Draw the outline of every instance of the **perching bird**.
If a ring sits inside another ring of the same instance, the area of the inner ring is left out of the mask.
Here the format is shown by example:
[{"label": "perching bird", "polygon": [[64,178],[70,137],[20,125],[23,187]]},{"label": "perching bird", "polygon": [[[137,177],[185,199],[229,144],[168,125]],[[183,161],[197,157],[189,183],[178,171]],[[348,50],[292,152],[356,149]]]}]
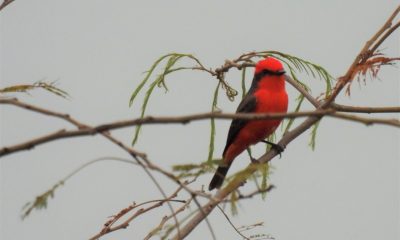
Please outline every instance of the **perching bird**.
[{"label": "perching bird", "polygon": [[[237,113],[286,113],[288,106],[288,96],[285,87],[285,72],[280,61],[272,57],[268,57],[256,63],[254,76],[251,87],[237,108]],[[223,159],[209,185],[209,190],[216,188],[220,188],[229,169],[234,159],[251,145],[255,144],[263,140],[269,136],[276,130],[282,119],[264,120],[248,120],[234,119],[231,124],[229,131],[225,148],[223,152]],[[274,147],[280,152],[284,150],[278,145],[270,143]]]}]

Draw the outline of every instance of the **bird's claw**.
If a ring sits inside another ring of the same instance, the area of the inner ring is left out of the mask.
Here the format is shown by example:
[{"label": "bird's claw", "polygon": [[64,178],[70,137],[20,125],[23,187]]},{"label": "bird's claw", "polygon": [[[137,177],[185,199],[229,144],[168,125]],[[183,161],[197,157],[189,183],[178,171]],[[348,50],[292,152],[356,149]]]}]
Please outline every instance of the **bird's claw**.
[{"label": "bird's claw", "polygon": [[281,154],[284,150],[285,148],[282,146],[278,144],[274,143],[273,143],[265,140],[261,141],[272,146],[270,147],[273,148],[277,153],[277,155],[278,153],[280,158],[281,158]]},{"label": "bird's claw", "polygon": [[258,163],[257,159],[253,157],[250,157],[251,162],[254,163]]}]

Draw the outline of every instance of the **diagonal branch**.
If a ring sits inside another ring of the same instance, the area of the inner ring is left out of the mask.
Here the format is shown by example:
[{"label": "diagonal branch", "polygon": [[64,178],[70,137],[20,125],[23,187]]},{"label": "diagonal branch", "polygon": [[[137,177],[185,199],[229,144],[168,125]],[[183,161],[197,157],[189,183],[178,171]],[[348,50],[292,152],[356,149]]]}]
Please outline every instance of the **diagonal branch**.
[{"label": "diagonal branch", "polygon": [[[394,30],[398,28],[397,23],[395,27],[391,32],[390,28],[395,17],[399,14],[400,10],[400,4],[392,14],[387,20],[384,24],[371,38],[371,39],[366,42],[364,46],[356,57],[344,76],[340,77],[332,93],[327,100],[323,105],[323,107],[327,107],[333,102],[346,84],[351,81],[354,76],[356,75],[355,72],[357,70],[357,66],[361,65],[367,61],[371,56],[373,56],[378,47],[379,47],[388,36],[392,34]],[[387,29],[389,29],[388,34],[384,34]],[[381,37],[382,41],[378,41]]]},{"label": "diagonal branch", "polygon": [[[250,164],[242,173],[237,175],[226,187],[217,192],[211,200],[203,206],[203,212],[199,212],[181,229],[181,233],[180,237],[176,236],[172,239],[176,240],[181,239],[187,236],[211,211],[233,191],[242,185],[242,183],[258,169],[257,164]],[[308,129],[318,121],[320,120],[320,117],[311,116],[296,128],[289,132],[280,140],[278,144],[282,146],[286,146],[293,140],[304,132]],[[274,158],[277,154],[276,150],[271,150],[257,160],[262,164],[268,162]]]},{"label": "diagonal branch", "polygon": [[0,6],[0,11],[3,10],[6,6],[15,1],[16,0],[3,0],[3,2]]},{"label": "diagonal branch", "polygon": [[286,81],[290,84],[304,96],[315,108],[317,108],[321,105],[320,104],[317,99],[316,99],[302,86],[297,82],[290,77],[291,76],[285,75],[285,77]]},{"label": "diagonal branch", "polygon": [[[242,185],[243,182],[257,170],[257,164],[250,164],[242,173],[237,175],[226,187],[218,191],[210,201],[203,206],[203,213],[198,213],[183,227],[179,236],[174,236],[174,240],[182,239],[182,236],[185,237],[222,201],[233,191]],[[328,98],[319,108],[320,109],[329,108],[330,104],[333,103],[337,96],[346,84],[346,83],[350,81],[357,66],[361,63],[366,61],[374,53],[369,51],[370,48],[388,28],[390,28],[392,20],[396,17],[400,10],[400,5],[389,18],[384,25],[365,45],[358,56],[357,56],[345,75],[339,79],[339,80],[336,84],[332,94]],[[279,142],[280,146],[287,146],[292,141],[320,120],[322,116],[310,116],[302,123],[297,127],[285,134]],[[272,149],[257,160],[262,164],[271,161],[277,154],[276,150]]]},{"label": "diagonal branch", "polygon": [[217,207],[221,212],[227,220],[228,222],[234,229],[243,239],[249,240],[251,239],[247,237],[241,233],[238,229],[233,223],[228,216],[221,207],[217,205]]},{"label": "diagonal branch", "polygon": [[[127,228],[131,222],[139,216],[153,209],[157,208],[161,206],[166,202],[179,202],[185,205],[186,201],[178,200],[174,200],[178,193],[182,188],[180,185],[172,194],[164,199],[158,200],[154,200],[150,201],[140,204],[133,204],[122,210],[104,225],[103,229],[98,233],[90,238],[90,240],[96,240],[103,236],[107,234],[118,230]],[[133,214],[120,224],[113,226],[120,218],[124,216],[132,210],[142,205],[151,203],[155,202],[154,204],[146,208],[140,208]],[[179,212],[174,212],[171,214],[175,215]]]}]

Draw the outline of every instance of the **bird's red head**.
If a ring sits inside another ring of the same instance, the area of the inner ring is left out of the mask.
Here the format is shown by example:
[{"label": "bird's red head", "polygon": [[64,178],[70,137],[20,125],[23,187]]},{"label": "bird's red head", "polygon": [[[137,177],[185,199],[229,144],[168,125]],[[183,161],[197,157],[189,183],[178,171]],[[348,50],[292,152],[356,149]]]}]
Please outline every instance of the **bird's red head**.
[{"label": "bird's red head", "polygon": [[255,69],[255,74],[259,73],[263,71],[267,71],[273,74],[274,75],[281,75],[285,73],[282,63],[278,60],[272,57],[268,57],[264,59],[257,62]]}]

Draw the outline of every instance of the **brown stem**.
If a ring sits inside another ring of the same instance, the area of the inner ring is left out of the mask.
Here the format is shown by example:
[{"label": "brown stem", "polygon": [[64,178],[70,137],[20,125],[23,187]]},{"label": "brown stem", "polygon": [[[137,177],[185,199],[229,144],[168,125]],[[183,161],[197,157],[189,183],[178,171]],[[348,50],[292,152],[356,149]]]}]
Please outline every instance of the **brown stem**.
[{"label": "brown stem", "polygon": [[368,107],[350,106],[342,105],[334,103],[330,106],[334,109],[341,112],[363,113],[399,113],[400,111],[400,107]]},{"label": "brown stem", "polygon": [[15,1],[16,0],[4,0],[2,4],[0,6],[0,11],[4,9],[6,6]]}]

